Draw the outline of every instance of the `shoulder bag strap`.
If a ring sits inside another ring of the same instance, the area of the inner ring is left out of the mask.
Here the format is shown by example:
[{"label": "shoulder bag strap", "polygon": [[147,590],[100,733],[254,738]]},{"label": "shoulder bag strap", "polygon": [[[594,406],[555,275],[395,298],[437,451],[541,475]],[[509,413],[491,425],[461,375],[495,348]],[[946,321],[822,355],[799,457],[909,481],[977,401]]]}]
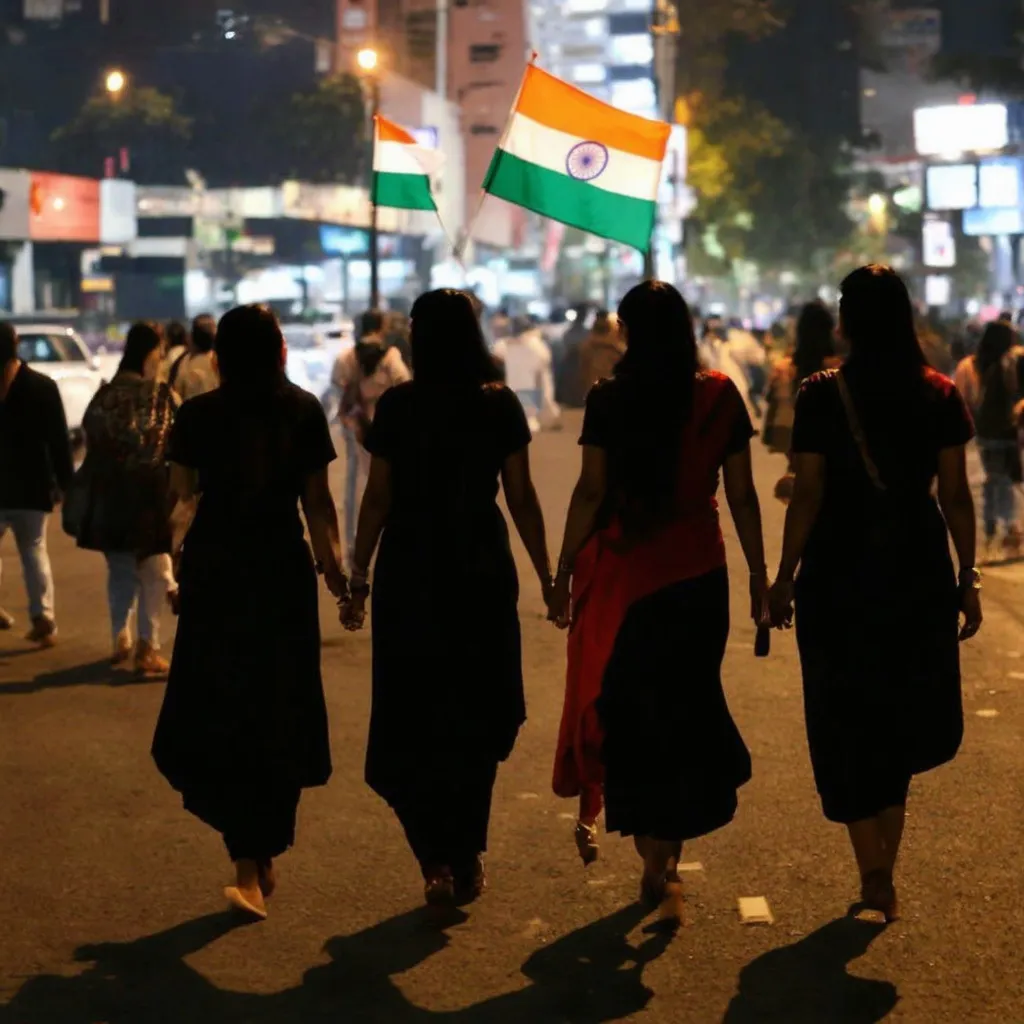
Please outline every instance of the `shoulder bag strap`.
[{"label": "shoulder bag strap", "polygon": [[848,425],[856,445],[866,472],[873,486],[879,491],[884,492],[887,488],[870,453],[857,411],[851,394],[842,372],[836,372],[837,385],[844,408]]}]

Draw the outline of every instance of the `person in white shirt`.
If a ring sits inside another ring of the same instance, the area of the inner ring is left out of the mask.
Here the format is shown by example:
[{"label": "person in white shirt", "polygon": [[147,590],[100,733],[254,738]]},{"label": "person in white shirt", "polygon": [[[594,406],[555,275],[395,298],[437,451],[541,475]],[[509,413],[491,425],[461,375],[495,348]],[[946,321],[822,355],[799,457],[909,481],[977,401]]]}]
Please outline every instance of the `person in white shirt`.
[{"label": "person in white shirt", "polygon": [[525,410],[531,431],[536,434],[544,427],[552,428],[560,421],[561,410],[555,402],[551,349],[543,339],[540,329],[528,318],[520,318],[514,323],[512,336],[495,343],[492,356],[504,367],[506,384],[519,398]]},{"label": "person in white shirt", "polygon": [[354,543],[359,511],[368,476],[371,458],[363,443],[380,398],[388,389],[411,379],[411,373],[397,348],[387,346],[383,338],[384,318],[380,312],[370,310],[361,317],[359,341],[339,356],[332,371],[332,383],[340,395],[340,421],[342,426],[346,453],[346,480],[344,500],[346,552],[350,555]]},{"label": "person in white shirt", "polygon": [[188,344],[188,354],[172,368],[169,382],[180,398],[182,402],[218,388],[220,383],[214,352],[217,325],[214,317],[208,313],[195,318]]}]

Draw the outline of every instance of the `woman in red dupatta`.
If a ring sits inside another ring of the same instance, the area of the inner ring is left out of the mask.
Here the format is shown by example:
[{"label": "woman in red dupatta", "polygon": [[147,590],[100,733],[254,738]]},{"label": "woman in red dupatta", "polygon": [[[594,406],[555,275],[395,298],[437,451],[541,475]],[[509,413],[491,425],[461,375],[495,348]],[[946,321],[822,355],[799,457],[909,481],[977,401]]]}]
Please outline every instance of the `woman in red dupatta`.
[{"label": "woman in red dupatta", "polygon": [[608,830],[632,836],[644,861],[644,894],[659,903],[675,875],[682,842],[712,832],[731,821],[737,808],[737,790],[751,778],[750,757],[726,704],[720,673],[729,631],[729,585],[716,496],[722,471],[726,494],[750,571],[752,615],[759,624],[765,620],[767,585],[759,504],[752,477],[750,443],[753,431],[741,394],[726,375],[699,370],[690,310],[676,289],[662,282],[645,282],[627,293],[618,311],[627,350],[612,379],[597,384],[588,398],[582,436],[582,471],[572,499],[550,610],[552,619],[564,629],[570,625],[566,695],[554,773],[555,793],[581,799],[576,841],[585,864],[598,855],[596,821],[605,801]]}]

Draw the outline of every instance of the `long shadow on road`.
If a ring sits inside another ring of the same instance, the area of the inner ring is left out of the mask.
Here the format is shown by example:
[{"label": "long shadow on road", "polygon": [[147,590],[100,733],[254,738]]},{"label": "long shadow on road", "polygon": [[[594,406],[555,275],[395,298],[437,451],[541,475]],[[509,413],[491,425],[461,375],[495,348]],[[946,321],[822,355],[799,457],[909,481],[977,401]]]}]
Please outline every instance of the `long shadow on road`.
[{"label": "long shadow on road", "polygon": [[210,915],[135,941],[81,947],[74,959],[89,965],[76,977],[40,976],[28,980],[0,1012],[2,1024],[181,1024],[330,1024],[374,1021],[383,1024],[557,1024],[598,1024],[631,1018],[645,1008],[653,993],[642,982],[643,968],[664,952],[672,937],[658,933],[634,947],[626,937],[644,919],[644,910],[634,905],[565,936],[530,957],[522,968],[531,985],[458,1010],[439,1013],[413,1005],[393,979],[446,948],[448,935],[427,923],[421,911],[404,914],[350,936],[333,938],[325,945],[331,963],[310,969],[298,987],[271,995],[236,993],[217,988],[183,960],[239,926],[238,919],[227,913]]},{"label": "long shadow on road", "polygon": [[[0,683],[0,696],[29,694],[51,689],[59,689],[91,685],[121,686],[165,682],[166,678],[136,678],[131,672],[118,670],[111,665],[110,659],[104,659],[99,661],[39,674],[33,678]],[[0,670],[8,667],[7,662],[3,660],[0,664]]]},{"label": "long shadow on road", "polygon": [[896,1006],[899,998],[896,986],[888,982],[857,977],[847,972],[849,964],[866,953],[873,940],[885,930],[885,925],[861,921],[849,915],[831,922],[805,938],[789,946],[772,950],[750,963],[741,971],[738,991],[725,1016],[723,1024],[874,1024],[886,1018]]}]

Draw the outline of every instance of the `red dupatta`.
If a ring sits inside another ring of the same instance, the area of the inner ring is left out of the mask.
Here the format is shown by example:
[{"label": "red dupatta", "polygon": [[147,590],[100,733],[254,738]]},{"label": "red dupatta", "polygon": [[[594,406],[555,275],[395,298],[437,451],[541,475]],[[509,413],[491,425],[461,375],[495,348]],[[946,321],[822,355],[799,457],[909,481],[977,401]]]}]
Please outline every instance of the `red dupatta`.
[{"label": "red dupatta", "polygon": [[601,753],[603,735],[595,705],[601,693],[604,674],[628,611],[637,602],[676,583],[702,576],[727,564],[716,495],[721,467],[742,399],[729,378],[717,372],[699,373],[694,398],[694,413],[683,432],[677,500],[679,516],[648,539],[626,546],[618,520],[594,534],[579,554],[574,565],[572,596],[573,620],[569,633],[566,690],[554,769],[553,791],[560,797],[576,797],[584,789],[603,784]]}]

